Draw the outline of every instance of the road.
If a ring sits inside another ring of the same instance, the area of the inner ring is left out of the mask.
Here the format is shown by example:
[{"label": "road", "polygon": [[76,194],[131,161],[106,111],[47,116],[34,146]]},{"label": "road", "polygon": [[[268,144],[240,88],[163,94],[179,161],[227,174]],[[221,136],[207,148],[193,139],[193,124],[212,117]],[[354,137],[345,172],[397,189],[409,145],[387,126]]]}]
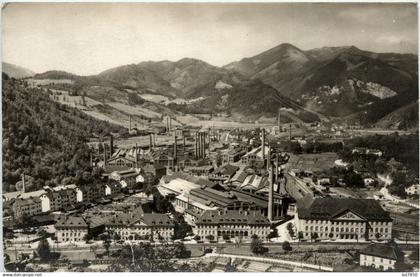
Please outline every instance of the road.
[{"label": "road", "polygon": [[402,199],[400,199],[390,194],[388,190],[387,186],[383,186],[380,191],[383,195],[385,199],[402,204],[408,205],[408,206],[419,209],[419,205],[417,204],[411,203]]},{"label": "road", "polygon": [[260,257],[241,255],[220,254],[216,253],[210,253],[205,256],[208,257],[226,257],[234,259],[242,259],[261,262],[265,263],[276,264],[287,265],[297,267],[313,269],[321,271],[327,271],[332,272],[334,268],[318,265],[305,263],[301,262],[297,262],[285,260],[269,258],[264,257]]}]

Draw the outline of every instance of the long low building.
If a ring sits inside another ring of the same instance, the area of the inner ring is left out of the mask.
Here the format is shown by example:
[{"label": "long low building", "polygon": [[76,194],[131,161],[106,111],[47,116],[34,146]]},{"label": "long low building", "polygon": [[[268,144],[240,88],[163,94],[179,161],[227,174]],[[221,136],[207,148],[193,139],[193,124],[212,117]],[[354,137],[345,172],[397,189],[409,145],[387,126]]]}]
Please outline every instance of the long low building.
[{"label": "long low building", "polygon": [[172,194],[177,195],[188,193],[193,189],[199,188],[201,186],[198,184],[196,184],[183,179],[178,178],[170,181],[166,183],[163,177],[157,187],[160,193],[164,196]]},{"label": "long low building", "polygon": [[122,240],[143,240],[152,238],[155,240],[162,238],[165,240],[170,240],[174,234],[174,222],[168,215],[156,213],[141,213],[134,212],[126,214],[127,213],[116,214],[109,219],[105,225],[105,230],[110,233],[118,234]]},{"label": "long low building", "polygon": [[185,195],[177,195],[174,200],[173,204],[176,211],[183,214],[186,222],[191,225],[195,225],[195,223],[198,217],[204,212],[208,210],[217,210],[217,207],[211,207],[207,205],[201,203],[190,198],[189,196]]},{"label": "long low building", "polygon": [[225,237],[249,240],[253,235],[257,235],[260,238],[265,239],[271,231],[271,225],[267,218],[266,218],[258,211],[236,210],[219,210],[215,211],[206,211],[197,219],[195,228],[193,228],[194,234],[198,235],[203,238],[209,236],[213,236],[215,240],[223,239]]},{"label": "long low building", "polygon": [[383,209],[377,201],[372,199],[328,198],[314,198],[306,197],[297,202],[297,212],[295,216],[295,222],[298,232],[302,233],[304,239],[308,240],[313,239],[317,239],[366,240],[378,239],[385,240],[390,240],[392,231],[392,220],[388,212]]}]

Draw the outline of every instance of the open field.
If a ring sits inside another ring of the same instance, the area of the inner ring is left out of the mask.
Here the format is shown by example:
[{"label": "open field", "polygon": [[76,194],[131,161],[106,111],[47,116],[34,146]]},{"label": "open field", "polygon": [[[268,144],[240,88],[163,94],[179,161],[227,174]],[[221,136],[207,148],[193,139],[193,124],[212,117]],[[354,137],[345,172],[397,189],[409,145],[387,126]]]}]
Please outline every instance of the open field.
[{"label": "open field", "polygon": [[182,115],[184,116],[179,116],[178,115],[177,120],[182,123],[193,126],[201,126],[204,128],[209,128],[213,127],[222,129],[224,128],[228,129],[232,128],[236,128],[251,129],[261,127],[271,127],[274,125],[272,124],[248,123],[231,121],[215,120],[201,120],[191,115]]},{"label": "open field", "polygon": [[313,154],[302,154],[294,155],[296,154],[291,154],[287,164],[285,166],[286,169],[291,169],[299,171],[304,171],[321,172],[329,169],[335,166],[335,162],[338,158],[337,154],[332,152],[325,152],[327,153]]},{"label": "open field", "polygon": [[27,80],[28,83],[33,86],[41,85],[56,84],[73,84],[74,82],[73,80],[65,79],[32,79],[32,78]]},{"label": "open field", "polygon": [[138,106],[132,106],[130,105],[117,102],[107,102],[107,106],[108,105],[116,109],[132,115],[144,116],[145,117],[150,118],[155,117],[157,118],[161,116],[161,114],[156,112],[149,109],[144,108],[137,105]]},{"label": "open field", "polygon": [[169,100],[170,99],[166,96],[155,94],[149,94],[145,93],[147,94],[142,94],[139,96],[148,101],[159,103],[165,102]]},{"label": "open field", "polygon": [[339,195],[343,197],[350,198],[373,198],[373,196],[379,191],[371,190],[359,189],[355,189],[343,187],[330,187],[330,191],[335,194]]}]

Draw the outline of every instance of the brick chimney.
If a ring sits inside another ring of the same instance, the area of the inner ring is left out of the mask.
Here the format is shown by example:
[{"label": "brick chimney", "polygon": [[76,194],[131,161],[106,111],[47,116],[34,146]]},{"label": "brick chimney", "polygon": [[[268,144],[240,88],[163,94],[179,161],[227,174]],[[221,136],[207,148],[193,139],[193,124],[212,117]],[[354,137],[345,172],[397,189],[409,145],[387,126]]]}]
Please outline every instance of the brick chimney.
[{"label": "brick chimney", "polygon": [[271,221],[273,221],[273,207],[274,203],[273,198],[274,197],[273,192],[273,166],[271,166],[269,172],[269,190],[268,207],[268,219]]}]

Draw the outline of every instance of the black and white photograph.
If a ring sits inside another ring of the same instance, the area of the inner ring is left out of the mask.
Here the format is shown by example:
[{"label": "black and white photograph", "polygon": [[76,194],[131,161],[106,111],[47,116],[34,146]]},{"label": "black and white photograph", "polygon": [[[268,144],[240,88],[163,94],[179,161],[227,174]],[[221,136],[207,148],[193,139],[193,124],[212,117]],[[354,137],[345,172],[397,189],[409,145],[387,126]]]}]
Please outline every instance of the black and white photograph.
[{"label": "black and white photograph", "polygon": [[1,272],[12,272],[8,276],[29,272],[47,274],[53,272],[88,272],[87,276],[103,272],[269,272],[283,275],[322,274],[394,272],[395,276],[419,276],[419,147],[418,6],[416,2],[322,2],[183,2],[3,2],[1,15],[2,59],[2,225]]}]

